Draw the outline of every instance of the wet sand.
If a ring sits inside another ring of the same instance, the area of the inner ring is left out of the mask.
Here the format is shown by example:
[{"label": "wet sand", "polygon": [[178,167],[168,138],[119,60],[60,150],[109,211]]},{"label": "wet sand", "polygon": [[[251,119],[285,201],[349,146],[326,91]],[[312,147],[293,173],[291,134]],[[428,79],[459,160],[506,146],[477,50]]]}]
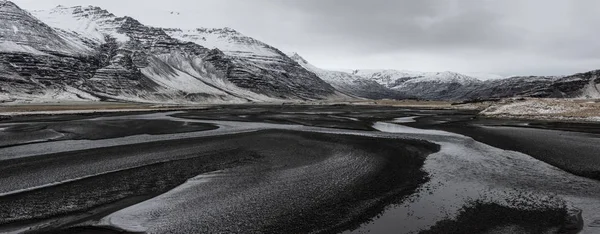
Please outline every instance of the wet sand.
[{"label": "wet sand", "polygon": [[82,116],[66,116],[66,118],[61,118],[55,117],[43,122],[21,122],[17,124],[2,124],[0,121],[0,148],[33,143],[68,140],[94,140],[116,138],[143,134],[154,135],[203,131],[216,129],[216,126],[208,124],[180,122],[164,120],[138,119],[107,119],[85,118]]},{"label": "wet sand", "polygon": [[474,115],[440,115],[417,118],[415,123],[407,123],[406,125],[418,128],[442,130],[471,137],[480,142],[502,149],[521,152],[579,176],[600,180],[600,133],[600,124],[544,121],[510,120],[478,118]]},{"label": "wet sand", "polygon": [[[96,174],[91,177],[0,197],[0,220],[2,225],[21,224],[47,219],[54,219],[56,223],[74,223],[74,214],[80,220],[86,219],[81,213],[131,197],[150,197],[162,194],[195,176],[208,172],[239,168],[252,171],[251,177],[247,171],[239,172],[244,180],[237,183],[226,179],[210,187],[236,186],[226,189],[227,193],[244,194],[243,201],[258,199],[263,200],[250,209],[241,207],[226,218],[214,220],[209,216],[194,216],[198,222],[186,222],[182,225],[160,226],[177,232],[185,227],[187,231],[213,232],[226,231],[242,222],[248,224],[243,229],[264,232],[305,232],[317,230],[342,230],[358,224],[375,215],[387,204],[410,194],[426,180],[426,174],[419,170],[426,155],[437,150],[436,145],[421,141],[384,139],[355,136],[335,135],[272,130],[216,137],[178,140],[121,146],[37,156],[4,161],[0,169],[0,187],[5,190],[15,186],[14,181],[20,181],[20,186],[42,184],[85,175],[101,167],[110,172],[105,174]],[[222,193],[207,194],[202,200],[218,199],[207,204],[226,206],[232,202],[222,203]],[[338,162],[350,161],[344,167],[330,166],[331,160]],[[316,170],[309,174],[283,175],[309,169]],[[285,212],[291,206],[300,209],[292,213]],[[50,226],[41,230],[52,230],[61,226]],[[133,203],[122,203],[120,208],[125,208]],[[206,202],[197,204],[199,211]],[[97,232],[113,232],[103,228]]]},{"label": "wet sand", "polygon": [[[153,233],[175,232],[184,233],[232,232],[291,233],[317,232],[336,233],[355,228],[379,215],[392,204],[410,203],[409,197],[420,192],[431,177],[424,170],[424,163],[431,154],[438,154],[439,145],[419,139],[419,134],[382,134],[372,126],[379,121],[389,121],[401,117],[420,116],[415,123],[398,123],[426,129],[436,129],[463,134],[490,145],[522,152],[553,147],[570,152],[579,147],[585,159],[559,164],[572,156],[559,152],[531,155],[543,161],[553,161],[566,170],[595,171],[595,158],[588,154],[596,147],[593,132],[581,133],[574,127],[568,132],[540,128],[566,128],[561,124],[529,125],[516,121],[477,119],[472,111],[432,110],[362,106],[225,106],[175,113],[171,119],[156,115],[116,114],[105,115],[63,115],[48,117],[18,117],[0,123],[0,134],[13,134],[11,138],[26,144],[20,147],[48,146],[17,137],[18,133],[30,131],[35,137],[47,130],[69,133],[48,143],[55,148],[63,142],[70,142],[56,153],[24,156],[11,155],[0,163],[0,213],[0,231],[51,221],[50,225],[38,229],[52,233],[114,233],[147,231]],[[533,226],[556,227],[562,223],[551,218],[563,210],[529,213],[513,209],[493,209],[498,216],[515,214],[540,217],[529,221]],[[13,146],[6,146],[8,152],[30,152]],[[554,143],[567,138],[573,138],[574,144]],[[73,147],[80,143],[89,145],[98,142],[98,147]],[[509,186],[512,182],[498,180],[498,186]],[[463,220],[467,224],[479,227],[476,220]],[[515,148],[512,142],[523,142],[524,148]],[[80,224],[86,227],[68,228],[74,224]],[[145,142],[145,135],[156,135]],[[108,143],[102,140],[113,140],[119,144]],[[194,133],[208,133],[203,138]],[[490,225],[502,229],[504,224]]]}]

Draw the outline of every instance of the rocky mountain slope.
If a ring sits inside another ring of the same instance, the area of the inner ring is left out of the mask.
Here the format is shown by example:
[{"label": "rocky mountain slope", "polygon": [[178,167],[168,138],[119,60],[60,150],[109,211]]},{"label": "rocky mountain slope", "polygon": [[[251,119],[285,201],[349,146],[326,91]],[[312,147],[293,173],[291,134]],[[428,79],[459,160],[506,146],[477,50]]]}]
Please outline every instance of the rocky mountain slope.
[{"label": "rocky mountain slope", "polygon": [[[282,98],[291,93],[295,93],[302,96],[325,95],[335,93],[333,87],[302,67],[279,50],[267,44],[242,34],[230,28],[216,29],[198,28],[185,30],[173,28],[169,29],[163,29],[168,35],[179,40],[200,45],[215,50],[222,51],[221,58],[229,61],[221,66],[231,82],[240,87],[263,93],[267,93],[271,96],[283,95]],[[264,90],[264,85],[272,88]]]},{"label": "rocky mountain slope", "polygon": [[94,98],[88,94],[76,88],[83,84],[83,80],[91,77],[90,73],[98,68],[98,63],[93,54],[94,48],[83,43],[73,43],[70,38],[40,21],[29,13],[23,10],[13,3],[8,1],[0,1],[0,83],[0,100],[5,100],[16,97],[23,98],[33,98],[37,97],[46,98],[58,97],[75,99]]},{"label": "rocky mountain slope", "polygon": [[112,100],[141,102],[180,103],[193,102],[212,103],[262,101],[284,101],[347,98],[328,84],[281,53],[281,62],[271,61],[267,59],[228,55],[217,48],[208,48],[194,42],[173,37],[168,34],[169,30],[147,26],[130,17],[119,17],[99,7],[69,7],[59,6],[49,11],[36,11],[31,14],[9,1],[0,1],[0,79],[5,83],[0,90],[0,99],[41,101],[46,100]]}]

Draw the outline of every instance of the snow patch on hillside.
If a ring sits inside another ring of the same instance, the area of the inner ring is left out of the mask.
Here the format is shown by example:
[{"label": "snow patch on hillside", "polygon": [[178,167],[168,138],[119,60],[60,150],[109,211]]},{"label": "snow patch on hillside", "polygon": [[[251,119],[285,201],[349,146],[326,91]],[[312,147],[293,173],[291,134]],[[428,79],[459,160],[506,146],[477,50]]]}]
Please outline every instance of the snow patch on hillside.
[{"label": "snow patch on hillside", "polygon": [[582,91],[582,96],[581,94],[580,98],[589,99],[600,99],[600,84],[598,84],[595,82],[598,77],[593,78],[595,79],[590,79],[590,82],[584,87]]},{"label": "snow patch on hillside", "polygon": [[494,117],[509,118],[541,119],[560,120],[587,121],[600,121],[600,103],[593,101],[589,101],[577,99],[541,99],[531,98],[529,99],[505,99],[493,104],[481,112],[479,113],[484,116]]},{"label": "snow patch on hillside", "polygon": [[30,46],[25,45],[21,45],[11,41],[0,41],[0,51],[2,52],[21,53],[36,54],[34,55],[51,56],[48,54],[40,51]]},{"label": "snow patch on hillside", "polygon": [[190,93],[202,93],[218,95],[225,95],[227,94],[218,89],[210,86],[195,77],[194,77],[189,74],[173,68],[158,59],[150,59],[150,66],[141,69],[141,71],[144,75],[162,86],[174,90],[178,90]]},{"label": "snow patch on hillside", "polygon": [[34,93],[29,94],[22,92],[18,92],[0,93],[0,102],[21,103],[56,103],[74,101],[100,101],[100,99],[86,92],[71,86],[65,86],[63,87],[47,87]]},{"label": "snow patch on hillside", "polygon": [[487,115],[499,115],[503,114],[514,115],[528,115],[551,114],[557,114],[577,110],[577,108],[569,106],[556,103],[551,104],[547,102],[542,102],[538,100],[527,100],[529,101],[517,102],[501,105],[495,105],[488,108],[483,111],[482,114]]}]

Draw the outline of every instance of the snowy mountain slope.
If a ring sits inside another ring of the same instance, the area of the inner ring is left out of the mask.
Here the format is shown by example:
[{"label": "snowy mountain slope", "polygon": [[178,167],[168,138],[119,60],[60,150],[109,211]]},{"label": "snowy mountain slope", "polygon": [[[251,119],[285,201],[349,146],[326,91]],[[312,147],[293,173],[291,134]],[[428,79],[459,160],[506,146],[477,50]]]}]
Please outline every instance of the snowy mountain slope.
[{"label": "snowy mountain slope", "polygon": [[463,94],[462,99],[491,99],[521,96],[536,96],[535,89],[551,85],[555,78],[551,77],[536,77],[532,76],[528,77],[521,77],[517,76],[508,78],[488,80],[483,82],[478,85],[462,90]]},{"label": "snowy mountain slope", "polygon": [[94,99],[89,95],[84,94],[79,88],[86,78],[90,77],[89,73],[95,69],[94,57],[92,48],[83,44],[73,44],[74,38],[47,25],[13,3],[9,1],[0,1],[0,80],[2,84],[0,90],[0,97],[6,100],[18,99],[27,100],[34,100],[37,96],[42,102],[45,98],[54,96],[58,98],[77,99]]},{"label": "snowy mountain slope", "polygon": [[[163,29],[169,36],[209,48],[223,52],[214,56],[229,62],[219,64],[220,69],[227,74],[228,80],[240,87],[269,94],[279,98],[281,96],[273,91],[277,90],[289,93],[297,93],[302,98],[311,99],[315,97],[328,98],[328,96],[339,97],[332,86],[322,80],[311,72],[300,66],[277,49],[267,44],[242,34],[230,28],[216,29],[199,28],[195,29]],[[266,90],[256,85],[263,83],[273,86],[273,90]]]},{"label": "snowy mountain slope", "polygon": [[281,59],[282,55],[277,49],[253,38],[245,36],[242,34],[230,28],[215,28],[211,29],[207,28],[199,28],[188,30],[174,29],[164,29],[172,37],[185,41],[190,41],[210,49],[218,48],[227,55],[259,60],[262,59],[267,62],[272,61],[277,61],[278,58]]},{"label": "snowy mountain slope", "polygon": [[583,98],[592,98],[597,97],[599,80],[596,75],[597,71],[588,72],[564,77],[546,77],[538,76],[502,78],[491,76],[477,78],[453,72],[422,72],[391,70],[354,70],[352,73],[375,81],[390,88],[408,95],[423,99],[442,100],[457,100],[490,99],[512,97],[518,96],[525,97]]},{"label": "snowy mountain slope", "polygon": [[[79,56],[91,52],[91,48],[81,45],[73,45],[69,40],[62,37],[59,33],[49,26],[42,22],[26,11],[20,8],[15,4],[9,1],[0,1],[0,41],[8,42],[12,42],[22,47],[27,47],[29,51],[36,50],[43,52],[53,54],[59,54],[73,56]],[[9,47],[5,43],[4,48]]]},{"label": "snowy mountain slope", "polygon": [[314,73],[322,79],[330,84],[337,89],[347,94],[359,97],[371,99],[404,99],[408,97],[400,93],[387,88],[378,83],[377,82],[344,72],[338,71],[331,71],[318,68],[314,66],[296,53],[291,53],[289,57],[308,70]]},{"label": "snowy mountain slope", "polygon": [[102,8],[90,6],[86,7],[79,6],[71,7],[67,7],[59,5],[56,8],[48,10],[40,10],[32,11],[32,14],[52,27],[72,32],[81,37],[95,42],[98,44],[105,43],[105,34],[115,38],[120,42],[125,42],[130,39],[125,34],[117,32],[120,25],[117,20],[118,17]]},{"label": "snowy mountain slope", "polygon": [[[231,34],[228,38],[240,42],[253,44],[254,50],[264,47],[269,49],[255,53],[244,53],[239,50],[228,50],[229,56],[214,48],[210,49],[190,41],[179,40],[169,35],[162,29],[147,26],[130,17],[119,17],[99,7],[69,7],[59,6],[47,11],[34,11],[35,15],[52,26],[74,45],[84,45],[95,49],[95,54],[99,67],[90,79],[83,84],[85,90],[99,97],[119,100],[157,102],[196,102],[200,101],[220,102],[274,101],[305,99],[322,99],[336,94],[333,88],[290,60],[275,49],[253,39],[233,34],[235,31],[228,29],[213,31],[208,36],[213,44],[222,47],[226,45],[234,46],[239,44],[220,41],[226,34]],[[268,61],[280,62],[276,65],[264,64]]]}]

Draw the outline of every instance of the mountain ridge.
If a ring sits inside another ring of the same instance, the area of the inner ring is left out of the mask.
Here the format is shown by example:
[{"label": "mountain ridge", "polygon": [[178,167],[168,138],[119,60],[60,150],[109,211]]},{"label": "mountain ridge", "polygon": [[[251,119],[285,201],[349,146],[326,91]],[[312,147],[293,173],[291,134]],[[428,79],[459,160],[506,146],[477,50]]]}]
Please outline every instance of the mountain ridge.
[{"label": "mountain ridge", "polygon": [[191,29],[165,28],[146,25],[128,15],[120,17],[100,7],[94,6],[58,6],[49,10],[26,11],[10,1],[2,0],[0,4],[0,72],[0,102],[15,101],[62,101],[66,100],[143,102],[154,103],[227,103],[375,99],[418,99],[455,101],[523,96],[527,97],[600,98],[598,70],[561,77],[515,77],[501,78],[487,74],[465,74],[449,71],[441,72],[422,72],[386,69],[332,71],[316,67],[297,54],[286,54],[277,48],[227,27],[223,28],[196,27]]},{"label": "mountain ridge", "polygon": [[[25,71],[21,73],[29,78],[29,90],[50,90],[49,85],[58,90],[76,89],[78,93],[86,93],[84,100],[109,100],[143,102],[213,102],[289,101],[314,100],[332,98],[346,98],[337,92],[330,85],[286,58],[289,63],[270,67],[250,61],[246,58],[228,56],[217,48],[210,49],[189,41],[181,40],[171,37],[164,29],[145,25],[130,16],[119,17],[99,7],[91,6],[84,7],[80,6],[71,7],[59,6],[50,10],[38,10],[31,14],[17,7],[14,3],[7,1],[2,9],[18,8],[22,15],[27,15],[40,22],[39,27],[46,30],[42,36],[51,39],[50,43],[56,41],[76,47],[86,48],[85,55],[90,57],[90,61],[78,61],[91,66],[77,82],[64,81],[59,73],[55,75],[55,81],[47,85],[37,85],[39,77],[31,71]],[[28,48],[15,47],[20,51],[3,49],[7,45],[14,47],[16,39],[8,38],[0,44],[2,51],[17,59],[24,56],[31,56],[39,60],[45,55]],[[23,89],[8,87],[0,91],[11,99],[19,98],[34,99],[35,94],[23,95]],[[1,66],[10,71],[11,62],[3,58]],[[13,25],[4,24],[1,28],[7,30]],[[62,69],[69,69],[70,65],[57,65]],[[49,64],[37,64],[36,66],[57,67]],[[33,27],[26,31],[40,31]]]}]

